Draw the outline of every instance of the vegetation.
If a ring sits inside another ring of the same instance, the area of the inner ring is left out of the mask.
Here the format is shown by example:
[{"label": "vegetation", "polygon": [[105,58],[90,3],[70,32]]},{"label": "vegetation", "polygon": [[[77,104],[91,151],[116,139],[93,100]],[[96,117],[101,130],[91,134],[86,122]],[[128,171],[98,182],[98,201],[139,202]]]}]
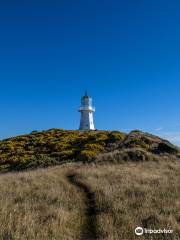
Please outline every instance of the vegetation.
[{"label": "vegetation", "polygon": [[0,141],[0,170],[24,169],[28,168],[43,167],[51,166],[55,165],[69,161],[90,161],[94,160],[99,153],[104,151],[110,142],[117,142],[125,138],[125,134],[120,132],[114,131],[111,132],[107,131],[91,131],[87,132],[77,131],[70,131],[59,129],[50,129],[52,130],[44,131],[40,132],[34,131],[30,134],[16,137]]},{"label": "vegetation", "polygon": [[166,141],[152,135],[135,130],[128,134],[116,131],[86,131],[55,129],[49,129],[51,130],[39,132],[34,131],[30,134],[7,139],[0,141],[0,170],[4,171],[11,170],[18,170],[30,168],[45,167],[52,166],[68,162],[75,162],[79,161],[84,162],[90,162],[99,160],[105,157],[99,158],[99,156],[105,156],[110,152],[113,156],[113,161],[116,159],[128,161],[127,160],[133,161],[146,160],[154,158],[158,156],[177,157],[180,152],[178,148]]},{"label": "vegetation", "polygon": [[[167,236],[159,234],[153,238],[159,240],[168,239],[179,239],[180,231],[180,217],[178,213],[180,192],[180,152],[179,148],[156,136],[136,130],[126,134],[116,131],[91,131],[87,132],[77,131],[70,131],[59,129],[53,129],[40,132],[34,131],[30,134],[16,137],[0,141],[0,170],[4,172],[0,176],[0,187],[1,191],[0,204],[0,239],[4,240],[9,239],[17,240],[24,239],[30,240],[35,239],[97,239],[101,240],[122,239],[133,240],[138,239],[133,230],[138,226],[155,229],[173,229],[174,233]],[[151,235],[142,235],[141,240],[152,239]],[[26,168],[25,172],[5,172],[9,170],[20,170]],[[39,167],[48,167],[47,169],[29,170]]]},{"label": "vegetation", "polygon": [[20,240],[25,239],[30,240],[39,239],[37,240],[50,239],[79,239],[81,232],[81,224],[84,220],[84,217],[82,207],[84,203],[83,200],[79,194],[66,180],[65,176],[64,176],[66,169],[62,168],[56,168],[52,169],[48,169],[45,171],[41,169],[37,171],[18,173],[9,173],[0,176],[0,187],[1,191],[0,206],[0,223],[1,227],[0,234],[0,239],[5,240]]},{"label": "vegetation", "polygon": [[[71,163],[65,165],[31,171],[1,174],[0,177],[0,187],[1,191],[0,204],[0,224],[1,228],[0,235],[0,239],[4,240],[9,239],[17,240],[24,239],[30,240],[35,239],[41,240],[46,239],[52,239],[57,240],[62,239],[95,239],[86,237],[82,234],[88,233],[88,229],[97,233],[99,240],[125,239],[130,240],[140,239],[134,233],[134,229],[138,226],[154,229],[173,229],[173,234],[163,235],[160,234],[152,235],[147,234],[140,237],[141,240],[154,239],[162,240],[166,239],[170,240],[179,239],[180,233],[180,217],[178,213],[180,193],[180,162],[177,160],[167,161],[165,160],[160,162],[155,161],[133,162],[124,162],[121,164],[105,164],[107,165]],[[70,182],[68,176],[74,176],[78,179]],[[88,210],[88,199],[85,197],[90,198],[92,205]],[[81,190],[83,187],[87,194]]]},{"label": "vegetation", "polygon": [[116,165],[112,164],[98,166],[79,168],[77,172],[81,177],[81,181],[87,184],[90,184],[92,190],[94,189],[97,208],[97,222],[100,239],[121,239],[134,240],[139,239],[134,233],[134,229],[138,226],[149,229],[173,229],[173,234],[164,235],[162,234],[146,234],[139,237],[143,240],[158,239],[158,240],[165,239],[172,240],[179,239],[180,235],[180,217],[179,213],[180,183],[180,163],[178,160],[166,161],[165,160],[160,162],[155,161],[141,162],[129,162]]}]

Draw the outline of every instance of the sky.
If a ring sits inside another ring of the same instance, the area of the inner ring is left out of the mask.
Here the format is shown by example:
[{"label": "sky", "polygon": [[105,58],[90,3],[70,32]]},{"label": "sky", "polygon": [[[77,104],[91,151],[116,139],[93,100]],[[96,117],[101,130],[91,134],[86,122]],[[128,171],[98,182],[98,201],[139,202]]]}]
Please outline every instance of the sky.
[{"label": "sky", "polygon": [[128,132],[134,129],[138,129],[152,133],[168,139],[174,143],[180,145],[180,50],[180,1],[170,0],[129,0],[125,1],[119,0],[63,0],[59,1],[51,0],[33,0],[29,1],[15,0],[0,1],[0,126],[0,139],[28,133],[34,130],[43,130],[51,128],[78,129],[80,119],[80,115],[77,110],[80,104],[80,99],[86,89],[92,97],[96,111],[94,115],[95,126],[97,129],[118,130]]}]

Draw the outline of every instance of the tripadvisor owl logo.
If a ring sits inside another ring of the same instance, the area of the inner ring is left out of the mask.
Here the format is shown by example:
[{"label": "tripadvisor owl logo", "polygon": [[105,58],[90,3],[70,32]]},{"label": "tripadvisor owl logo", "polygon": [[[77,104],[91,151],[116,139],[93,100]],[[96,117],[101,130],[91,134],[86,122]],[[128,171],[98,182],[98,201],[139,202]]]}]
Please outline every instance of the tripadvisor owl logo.
[{"label": "tripadvisor owl logo", "polygon": [[137,227],[135,230],[135,234],[138,235],[138,236],[143,235],[143,228],[141,227]]}]

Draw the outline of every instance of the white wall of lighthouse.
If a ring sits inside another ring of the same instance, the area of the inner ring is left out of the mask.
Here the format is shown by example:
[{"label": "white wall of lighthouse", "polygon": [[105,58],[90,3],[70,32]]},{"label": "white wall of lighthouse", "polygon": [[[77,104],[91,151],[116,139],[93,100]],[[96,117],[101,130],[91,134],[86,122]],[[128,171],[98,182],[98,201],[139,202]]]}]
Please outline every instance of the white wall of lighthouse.
[{"label": "white wall of lighthouse", "polygon": [[92,105],[92,98],[87,95],[87,92],[81,99],[81,105],[79,109],[80,114],[81,112],[80,123],[79,130],[95,130],[94,123],[93,115],[95,111],[95,109]]}]

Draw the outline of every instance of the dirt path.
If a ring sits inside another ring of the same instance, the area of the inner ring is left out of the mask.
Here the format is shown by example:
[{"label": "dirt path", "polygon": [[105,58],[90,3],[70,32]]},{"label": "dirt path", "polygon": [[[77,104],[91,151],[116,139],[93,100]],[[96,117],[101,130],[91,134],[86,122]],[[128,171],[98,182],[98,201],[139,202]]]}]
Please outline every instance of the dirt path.
[{"label": "dirt path", "polygon": [[97,228],[97,221],[96,217],[97,213],[97,209],[96,205],[95,196],[93,192],[91,191],[90,187],[85,184],[86,183],[81,182],[80,177],[78,174],[74,173],[71,173],[67,175],[67,177],[68,181],[81,191],[84,195],[85,201],[85,206],[84,213],[86,217],[86,221],[83,226],[81,239],[84,240],[89,240],[98,239]]}]

